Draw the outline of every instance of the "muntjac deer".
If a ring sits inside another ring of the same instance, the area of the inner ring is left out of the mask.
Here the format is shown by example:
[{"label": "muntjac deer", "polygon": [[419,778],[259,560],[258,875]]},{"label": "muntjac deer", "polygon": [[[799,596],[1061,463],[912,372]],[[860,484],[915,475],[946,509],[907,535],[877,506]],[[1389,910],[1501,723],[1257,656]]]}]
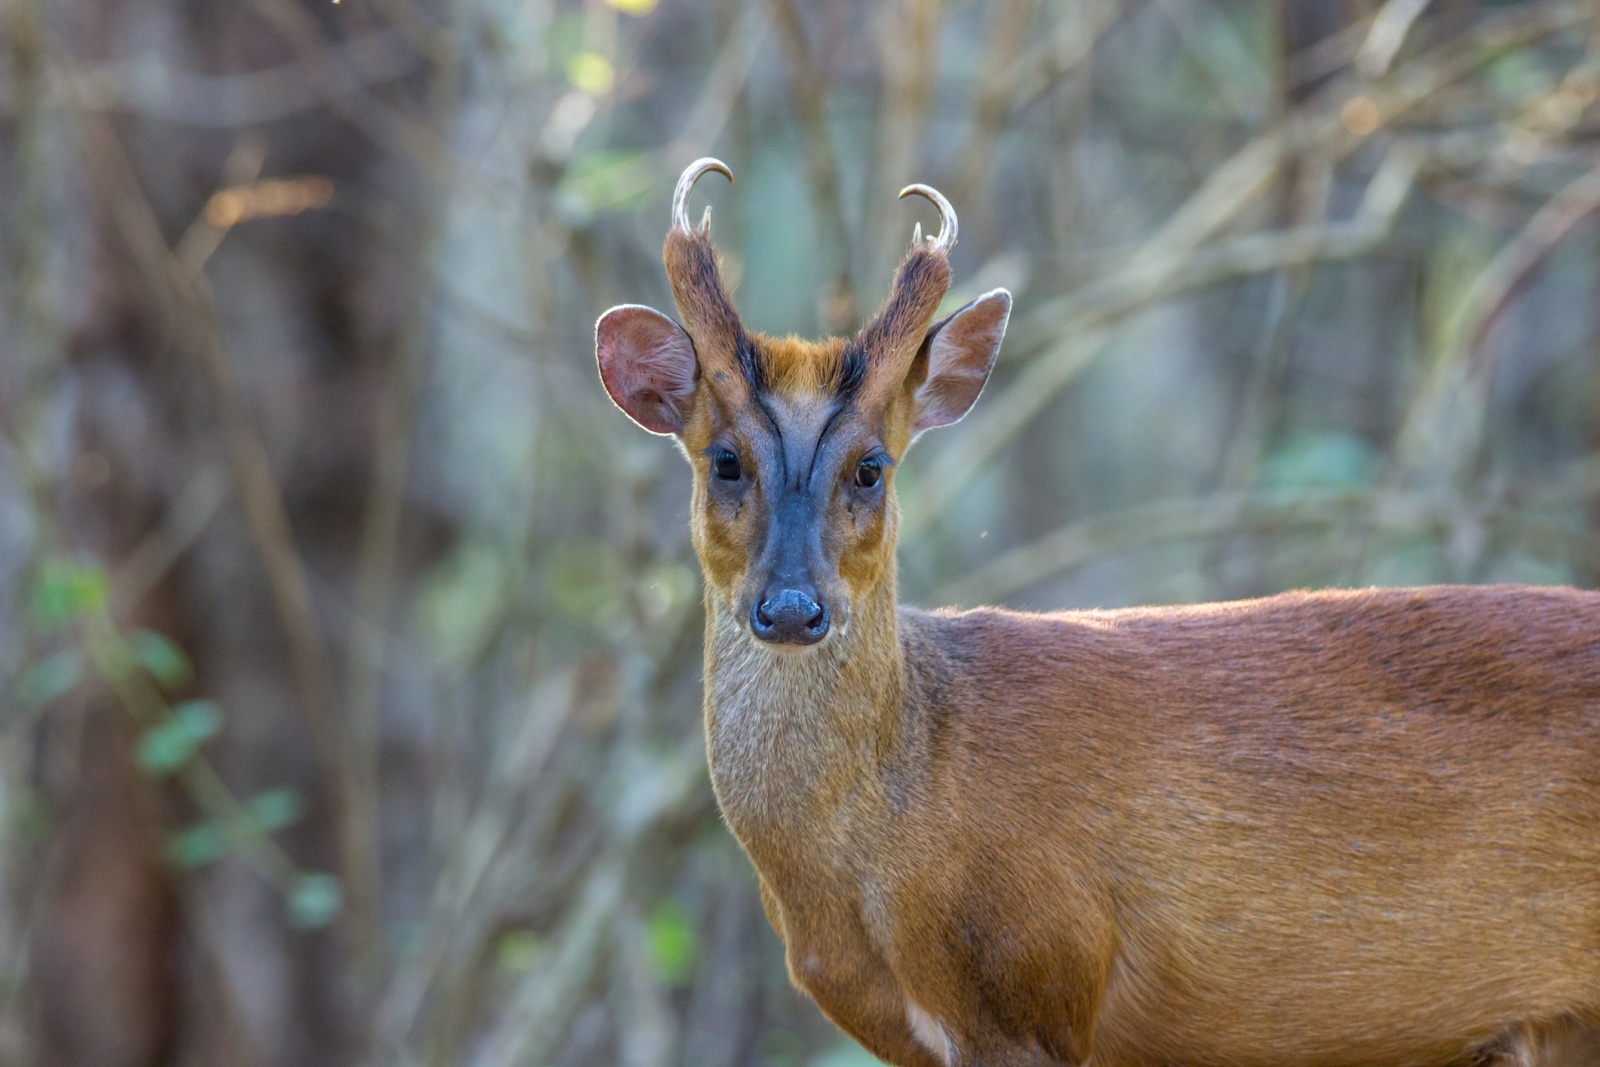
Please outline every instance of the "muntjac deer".
[{"label": "muntjac deer", "polygon": [[927,612],[897,605],[895,470],[918,433],[959,420],[976,400],[1001,345],[1011,297],[998,289],[935,321],[948,285],[957,216],[937,191],[914,185],[943,215],[938,237],[915,240],[881,312],[854,338],[811,343],[745,332],[722,283],[706,220],[692,228],[684,205],[695,179],[721,162],[695,162],[679,181],[663,257],[681,322],[633,304],[611,309],[597,324],[598,369],[610,398],[647,431],[674,435],[693,466],[692,538],[706,579],[705,716],[712,781],[726,821],[755,864],[768,917],[785,942],[790,976],[840,1026],[884,1061],[909,1067],[1068,1065],[1181,1067],[1351,1067],[1600,1062],[1600,593],[1490,586],[1308,593],[1192,607],[1026,614],[993,609]]}]

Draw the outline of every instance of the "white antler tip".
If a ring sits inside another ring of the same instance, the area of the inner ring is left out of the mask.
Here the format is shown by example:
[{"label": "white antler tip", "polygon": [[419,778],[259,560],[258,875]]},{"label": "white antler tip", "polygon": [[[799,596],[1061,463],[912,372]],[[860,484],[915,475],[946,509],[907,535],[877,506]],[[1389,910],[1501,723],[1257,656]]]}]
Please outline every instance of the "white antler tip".
[{"label": "white antler tip", "polygon": [[[703,157],[690,164],[683,172],[679,179],[674,193],[672,218],[674,227],[686,233],[692,233],[687,213],[687,200],[694,184],[698,178],[708,171],[716,171],[724,175],[731,184],[734,180],[731,170],[721,161],[711,157]],[[708,231],[710,211],[708,206],[702,225],[702,231]]]},{"label": "white antler tip", "polygon": [[[929,251],[948,254],[955,244],[957,236],[957,219],[955,211],[947,198],[930,186],[918,183],[906,186],[899,194],[900,198],[912,195],[919,195],[933,203],[939,210],[941,218],[941,228],[937,237],[928,239],[927,246]],[[918,228],[918,239],[913,246],[921,244],[919,223]]]}]

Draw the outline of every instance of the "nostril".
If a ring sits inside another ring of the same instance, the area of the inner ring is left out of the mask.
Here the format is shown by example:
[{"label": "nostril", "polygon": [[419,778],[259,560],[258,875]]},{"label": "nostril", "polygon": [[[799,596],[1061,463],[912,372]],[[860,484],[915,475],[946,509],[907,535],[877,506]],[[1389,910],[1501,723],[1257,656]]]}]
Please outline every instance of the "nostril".
[{"label": "nostril", "polygon": [[762,640],[775,643],[809,645],[821,639],[827,633],[828,625],[828,610],[808,591],[792,588],[769,590],[757,599],[751,610],[751,627],[755,636]]}]

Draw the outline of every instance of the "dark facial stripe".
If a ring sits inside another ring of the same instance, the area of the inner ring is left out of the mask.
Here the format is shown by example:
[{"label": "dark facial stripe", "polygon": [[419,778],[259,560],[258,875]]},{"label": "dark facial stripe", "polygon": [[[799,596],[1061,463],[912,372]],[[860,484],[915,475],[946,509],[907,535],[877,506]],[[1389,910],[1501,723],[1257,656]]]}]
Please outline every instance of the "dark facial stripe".
[{"label": "dark facial stripe", "polygon": [[806,483],[810,484],[813,479],[818,458],[822,455],[830,434],[839,420],[841,415],[848,411],[850,406],[847,402],[840,401],[831,411],[820,432],[813,450],[806,474]]},{"label": "dark facial stripe", "polygon": [[867,365],[865,353],[860,345],[852,343],[847,348],[836,372],[834,386],[836,394],[842,402],[848,402],[854,399],[866,375]]},{"label": "dark facial stripe", "polygon": [[787,479],[788,468],[786,447],[779,419],[769,405],[766,395],[757,391],[754,395],[757,408],[767,423],[777,442],[776,452],[780,463],[780,484]]},{"label": "dark facial stripe", "polygon": [[740,368],[753,391],[758,395],[766,391],[769,385],[764,362],[757,357],[754,347],[742,332],[737,340],[737,351]]}]

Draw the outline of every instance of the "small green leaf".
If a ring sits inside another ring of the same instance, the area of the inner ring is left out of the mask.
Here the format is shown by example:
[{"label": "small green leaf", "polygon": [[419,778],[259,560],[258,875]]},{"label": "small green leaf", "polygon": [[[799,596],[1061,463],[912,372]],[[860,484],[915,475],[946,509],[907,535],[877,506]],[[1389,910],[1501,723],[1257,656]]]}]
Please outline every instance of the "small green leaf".
[{"label": "small green leaf", "polygon": [[497,966],[506,973],[524,973],[533,969],[543,954],[544,946],[540,938],[529,929],[516,929],[503,934],[495,943],[495,955]]},{"label": "small green leaf", "polygon": [[667,900],[658,905],[647,918],[645,927],[646,943],[650,959],[659,979],[668,986],[681,986],[689,980],[696,956],[696,935],[687,911],[676,900]]},{"label": "small green leaf", "polygon": [[615,81],[615,72],[611,64],[604,56],[592,51],[583,51],[572,57],[567,64],[567,74],[569,82],[580,90],[595,95],[600,95],[610,90]]},{"label": "small green leaf", "polygon": [[509,558],[487,542],[467,540],[460,544],[449,558],[424,579],[416,602],[419,627],[436,652],[452,664],[467,664],[493,636],[496,622],[514,594],[515,582]]},{"label": "small green leaf", "polygon": [[136,763],[145,771],[158,776],[172,773],[193,758],[200,744],[218,732],[221,724],[221,711],[211,701],[195,700],[180,704],[158,725],[148,730],[141,736],[136,752]]},{"label": "small green leaf", "polygon": [[188,870],[198,868],[221,858],[227,851],[226,839],[218,827],[211,824],[202,824],[171,834],[167,842],[167,855],[176,866]]},{"label": "small green leaf", "polygon": [[48,840],[55,822],[54,811],[42,793],[24,784],[19,784],[11,812],[11,824],[20,838],[28,844],[41,844]]},{"label": "small green leaf", "polygon": [[31,667],[23,676],[19,684],[19,695],[23,704],[29,707],[36,707],[62,696],[74,687],[83,677],[83,663],[80,654],[73,648],[55,653]]},{"label": "small green leaf", "polygon": [[291,923],[299,929],[308,930],[324,926],[336,916],[342,905],[342,891],[336,878],[326,874],[307,874],[300,876],[288,897],[288,906]]},{"label": "small green leaf", "polygon": [[303,801],[295,790],[288,788],[280,788],[257,794],[246,803],[252,817],[263,830],[270,832],[284,828],[298,821],[304,813]]},{"label": "small green leaf", "polygon": [[220,707],[214,702],[207,700],[191,700],[180,704],[172,711],[172,717],[197,745],[218,733],[222,724],[222,715]]},{"label": "small green leaf", "polygon": [[558,206],[565,216],[572,219],[588,219],[601,212],[621,210],[640,201],[650,192],[658,178],[654,157],[645,152],[605,151],[576,158],[561,180],[556,196]]},{"label": "small green leaf", "polygon": [[34,590],[33,609],[36,620],[47,629],[60,628],[85,613],[103,609],[108,600],[109,584],[103,569],[93,565],[83,565],[58,560],[45,563],[42,567]]},{"label": "small green leaf", "polygon": [[169,689],[177,688],[187,683],[193,677],[189,661],[177,644],[164,635],[147,630],[135,630],[128,638],[130,650],[136,661],[164,686]]},{"label": "small green leaf", "polygon": [[194,754],[195,744],[176,722],[170,720],[144,733],[139,740],[135,755],[138,766],[147,773],[158,776],[169,774],[183,766]]},{"label": "small green leaf", "polygon": [[1322,433],[1295,435],[1266,460],[1260,473],[1262,484],[1277,489],[1322,488],[1360,488],[1373,484],[1380,474],[1382,459],[1377,450],[1360,438],[1349,434]]}]

